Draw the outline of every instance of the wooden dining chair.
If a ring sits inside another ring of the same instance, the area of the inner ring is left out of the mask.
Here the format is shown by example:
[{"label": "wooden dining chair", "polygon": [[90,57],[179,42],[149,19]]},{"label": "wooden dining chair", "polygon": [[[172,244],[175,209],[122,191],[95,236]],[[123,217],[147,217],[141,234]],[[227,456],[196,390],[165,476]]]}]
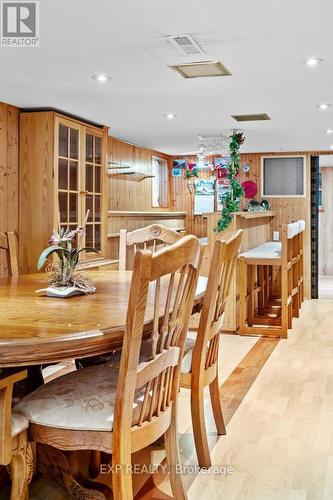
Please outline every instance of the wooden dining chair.
[{"label": "wooden dining chair", "polygon": [[209,270],[208,281],[199,323],[198,332],[195,340],[188,338],[185,345],[185,355],[183,360],[180,378],[180,386],[191,390],[191,403],[192,423],[198,462],[201,467],[211,468],[211,461],[207,438],[204,411],[204,388],[209,385],[211,403],[218,434],[226,434],[220,398],[218,376],[218,356],[220,335],[223,325],[223,317],[232,279],[236,279],[234,275],[235,268],[239,253],[242,237],[242,230],[240,230],[227,242],[216,240]]},{"label": "wooden dining chair", "polygon": [[178,232],[159,224],[154,224],[149,226],[129,232],[125,229],[120,229],[119,244],[119,270],[126,270],[128,262],[127,256],[129,247],[132,247],[135,253],[140,247],[145,250],[150,248],[154,254],[158,246],[163,246],[175,243],[177,241],[186,233],[183,231]]},{"label": "wooden dining chair", "polygon": [[[19,277],[18,255],[17,246],[18,246],[17,237],[15,232],[5,232],[7,233],[0,232],[0,250],[4,250],[6,252],[8,271],[8,277]],[[43,379],[41,369],[42,368],[38,366],[27,367],[28,373],[28,377],[24,377],[15,384],[14,391],[14,400],[24,395],[28,392],[33,390],[43,383]]]},{"label": "wooden dining chair", "polygon": [[[133,499],[131,469],[131,454],[144,448],[163,436],[174,498],[178,500],[186,498],[181,476],[176,470],[180,463],[177,427],[177,403],[180,369],[189,319],[192,309],[201,258],[200,244],[195,236],[186,236],[171,246],[162,249],[153,254],[149,251],[136,251],[130,291],[120,368],[116,369],[109,364],[91,366],[66,375],[45,385],[18,403],[16,410],[30,420],[30,436],[33,441],[62,450],[97,450],[112,455],[113,473],[112,477],[113,497],[117,500],[128,500]],[[143,333],[148,331],[144,317],[149,297],[149,309],[153,314],[151,338],[152,351],[150,357],[140,364],[139,357]],[[69,482],[69,460],[63,456],[61,460],[67,464],[63,482],[71,493],[81,491],[82,471],[73,471],[73,480]],[[107,499],[112,495],[96,482],[93,483],[96,494],[90,498],[102,498],[100,491]],[[56,472],[59,481],[60,458]]]},{"label": "wooden dining chair", "polygon": [[8,275],[16,278],[19,274],[18,268],[17,249],[17,240],[15,232],[10,232],[4,233],[0,232],[0,249],[6,251],[7,259],[8,271]]},{"label": "wooden dining chair", "polygon": [[11,479],[11,500],[26,500],[29,498],[28,485],[31,480],[33,471],[33,455],[31,446],[27,440],[27,429],[29,425],[28,419],[22,415],[12,411],[12,395],[14,383],[21,381],[27,376],[27,372],[24,370],[17,372],[7,370],[4,374],[0,372],[0,465],[9,467]]}]

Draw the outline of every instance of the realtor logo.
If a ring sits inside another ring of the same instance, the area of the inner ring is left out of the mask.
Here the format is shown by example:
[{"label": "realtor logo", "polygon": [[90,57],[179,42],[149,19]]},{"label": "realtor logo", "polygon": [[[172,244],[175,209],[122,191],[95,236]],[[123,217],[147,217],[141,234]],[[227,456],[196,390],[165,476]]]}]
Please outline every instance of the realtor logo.
[{"label": "realtor logo", "polygon": [[39,46],[39,2],[35,1],[24,1],[20,2],[8,1],[3,1],[1,4],[1,46],[6,47],[35,47]]}]

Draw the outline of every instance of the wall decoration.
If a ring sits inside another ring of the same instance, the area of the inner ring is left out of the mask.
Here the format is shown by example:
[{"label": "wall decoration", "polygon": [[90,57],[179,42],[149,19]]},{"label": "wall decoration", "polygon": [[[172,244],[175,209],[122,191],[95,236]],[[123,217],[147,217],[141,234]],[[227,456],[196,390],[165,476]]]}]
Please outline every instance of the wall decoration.
[{"label": "wall decoration", "polygon": [[245,173],[249,173],[250,169],[250,167],[248,163],[244,163],[242,167],[243,172]]},{"label": "wall decoration", "polygon": [[216,194],[217,200],[217,210],[220,211],[222,210],[222,203],[223,197],[226,193],[230,192],[231,187],[230,182],[227,178],[223,178],[225,179],[218,179]]},{"label": "wall decoration", "polygon": [[246,181],[242,183],[242,187],[244,191],[244,194],[245,198],[249,199],[253,199],[256,195],[258,191],[257,185],[256,182],[249,180]]},{"label": "wall decoration", "polygon": [[185,173],[185,178],[198,177],[198,171],[196,163],[189,163],[186,168]]},{"label": "wall decoration", "polygon": [[217,170],[217,177],[218,179],[222,179],[227,177],[227,168],[225,167],[218,167]]},{"label": "wall decoration", "polygon": [[198,135],[199,143],[197,146],[197,155],[198,159],[205,159],[207,156],[215,154],[223,155],[228,148],[228,138],[222,134],[206,136]]},{"label": "wall decoration", "polygon": [[197,179],[194,184],[195,189],[194,204],[194,214],[196,215],[204,213],[209,213],[214,212],[215,196],[215,181],[211,179]]},{"label": "wall decoration", "polygon": [[239,150],[245,139],[242,133],[234,131],[230,138],[229,146],[230,154],[230,160],[227,166],[227,178],[230,182],[230,190],[222,194],[221,199],[221,216],[217,223],[216,231],[220,232],[225,230],[230,224],[232,220],[232,212],[237,212],[239,209],[240,200],[244,193],[243,189],[238,180],[240,164],[240,157]]},{"label": "wall decoration", "polygon": [[194,182],[192,180],[188,180],[187,184],[189,192],[191,193],[189,194],[193,194],[194,188]]},{"label": "wall decoration", "polygon": [[173,167],[176,168],[180,168],[185,169],[186,167],[186,163],[185,159],[174,159],[173,162]]},{"label": "wall decoration", "polygon": [[260,203],[256,200],[252,199],[248,202],[248,211],[251,212],[263,212],[264,210],[264,209]]},{"label": "wall decoration", "polygon": [[182,168],[174,167],[172,169],[172,176],[175,177],[181,177],[182,175],[182,170],[183,170]]},{"label": "wall decoration", "polygon": [[261,202],[261,206],[265,209],[263,210],[270,211],[271,209],[271,205],[269,201],[270,200],[264,199]]},{"label": "wall decoration", "polygon": [[227,167],[230,161],[230,157],[221,157],[219,158],[215,158],[214,160],[214,164],[215,168],[220,167]]}]

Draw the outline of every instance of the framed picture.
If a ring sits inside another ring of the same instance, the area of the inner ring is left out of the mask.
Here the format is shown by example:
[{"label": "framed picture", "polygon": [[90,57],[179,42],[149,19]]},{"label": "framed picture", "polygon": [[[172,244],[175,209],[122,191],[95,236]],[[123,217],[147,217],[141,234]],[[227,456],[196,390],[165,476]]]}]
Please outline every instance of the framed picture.
[{"label": "framed picture", "polygon": [[221,157],[219,158],[215,158],[214,160],[214,164],[215,168],[218,167],[225,167],[229,164],[230,160],[230,158],[228,157]]},{"label": "framed picture", "polygon": [[210,213],[214,212],[215,192],[215,180],[209,179],[199,179],[195,181],[194,211],[194,214],[197,215],[204,213]]},{"label": "framed picture", "polygon": [[306,197],[306,163],[304,155],[287,155],[285,156],[261,156],[261,197]]},{"label": "framed picture", "polygon": [[180,168],[185,169],[186,167],[186,163],[185,159],[174,159],[173,162],[173,167],[176,168]]},{"label": "framed picture", "polygon": [[182,168],[174,167],[172,169],[172,177],[181,177],[182,175]]},{"label": "framed picture", "polygon": [[230,191],[231,188],[229,179],[224,178],[226,179],[219,179],[218,181],[216,193],[217,203],[217,209],[219,212],[222,208],[222,203],[221,203],[223,195]]}]

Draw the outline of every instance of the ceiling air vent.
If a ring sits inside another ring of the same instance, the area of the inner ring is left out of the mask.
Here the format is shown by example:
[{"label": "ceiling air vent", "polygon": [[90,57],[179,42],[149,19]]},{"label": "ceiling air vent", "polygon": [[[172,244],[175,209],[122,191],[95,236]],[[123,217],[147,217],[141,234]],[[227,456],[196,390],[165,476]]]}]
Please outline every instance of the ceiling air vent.
[{"label": "ceiling air vent", "polygon": [[271,120],[271,118],[265,113],[256,113],[258,114],[253,114],[235,115],[231,115],[232,118],[239,122],[254,121],[260,121]]},{"label": "ceiling air vent", "polygon": [[225,66],[219,61],[204,61],[200,62],[196,62],[176,65],[170,65],[169,67],[178,72],[182,77],[187,78],[211,77],[222,76],[230,76],[231,74]]},{"label": "ceiling air vent", "polygon": [[204,53],[202,49],[199,45],[191,35],[186,34],[184,35],[172,36],[168,37],[168,41],[179,50],[180,49],[184,54],[189,55],[193,55],[202,54]]}]

